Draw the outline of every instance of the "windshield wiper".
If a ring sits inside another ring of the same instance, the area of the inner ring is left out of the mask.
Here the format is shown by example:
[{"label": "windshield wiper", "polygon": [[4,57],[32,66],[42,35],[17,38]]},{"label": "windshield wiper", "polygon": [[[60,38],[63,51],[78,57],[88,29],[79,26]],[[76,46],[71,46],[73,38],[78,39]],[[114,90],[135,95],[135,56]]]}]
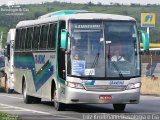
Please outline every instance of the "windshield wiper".
[{"label": "windshield wiper", "polygon": [[[96,68],[95,67],[98,63],[99,58],[100,54],[99,50],[100,52],[100,44],[99,42],[98,51],[93,62],[91,66],[91,70],[92,68]],[[90,70],[89,76],[91,77],[92,74]]]},{"label": "windshield wiper", "polygon": [[100,50],[101,42],[99,42],[97,54],[96,55],[92,65],[91,64],[91,68],[95,68],[95,67],[98,63],[99,58],[100,54]]},{"label": "windshield wiper", "polygon": [[[91,66],[91,69],[94,68],[95,68],[95,67],[98,63],[99,56],[100,54],[98,50],[98,53],[97,53],[93,62]],[[90,70],[89,75],[88,76],[90,80],[92,76],[92,71]]]},{"label": "windshield wiper", "polygon": [[95,67],[98,63],[98,61],[100,53],[99,52],[97,53],[92,65],[91,64],[91,68],[95,68]]},{"label": "windshield wiper", "polygon": [[124,78],[123,74],[122,74],[117,65],[115,61],[113,61],[111,62],[113,66],[117,71],[120,77]]}]

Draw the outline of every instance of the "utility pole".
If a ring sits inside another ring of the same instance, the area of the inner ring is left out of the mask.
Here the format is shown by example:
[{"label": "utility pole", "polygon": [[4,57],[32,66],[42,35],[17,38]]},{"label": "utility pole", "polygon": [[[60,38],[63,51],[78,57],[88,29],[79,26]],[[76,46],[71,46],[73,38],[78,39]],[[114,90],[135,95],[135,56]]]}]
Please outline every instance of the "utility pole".
[{"label": "utility pole", "polygon": [[3,36],[3,32],[1,32],[0,41],[0,49],[2,49],[2,42]]}]

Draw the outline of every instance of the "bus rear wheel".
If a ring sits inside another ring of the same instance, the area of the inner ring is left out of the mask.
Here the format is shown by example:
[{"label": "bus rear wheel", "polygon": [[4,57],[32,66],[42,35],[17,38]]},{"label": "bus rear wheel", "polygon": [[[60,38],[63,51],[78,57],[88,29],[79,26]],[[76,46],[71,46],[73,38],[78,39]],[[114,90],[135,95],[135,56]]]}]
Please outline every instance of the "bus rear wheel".
[{"label": "bus rear wheel", "polygon": [[123,112],[125,110],[126,104],[113,104],[114,111],[119,112]]},{"label": "bus rear wheel", "polygon": [[55,110],[60,111],[64,110],[65,108],[65,104],[58,102],[57,98],[58,100],[57,95],[57,90],[55,88],[53,92],[54,102],[54,106]]}]

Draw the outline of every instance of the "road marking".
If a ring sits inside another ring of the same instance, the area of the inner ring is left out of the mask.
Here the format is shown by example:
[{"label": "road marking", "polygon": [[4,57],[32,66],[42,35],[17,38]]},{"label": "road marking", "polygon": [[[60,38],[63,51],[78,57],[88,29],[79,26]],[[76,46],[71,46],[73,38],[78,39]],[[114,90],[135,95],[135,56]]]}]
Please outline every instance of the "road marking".
[{"label": "road marking", "polygon": [[50,113],[40,111],[36,111],[36,110],[29,109],[18,107],[13,106],[0,103],[1,106],[6,106],[11,108],[18,109],[26,111],[30,111],[34,113],[38,113],[48,115],[52,114]]},{"label": "road marking", "polygon": [[11,107],[1,106],[0,105],[0,109],[6,109]]},{"label": "road marking", "polygon": [[[24,108],[20,107],[17,107],[13,106],[0,103],[0,106],[11,107],[9,108],[20,109],[21,111],[24,110],[22,111],[27,111],[28,112],[29,111],[30,112],[42,114],[46,115],[50,115],[56,117],[54,116],[61,117],[66,117],[63,119],[72,119],[81,120],[81,119],[67,116],[62,115],[58,115],[46,112],[40,111],[29,109]],[[6,110],[7,111],[13,111],[11,110]],[[5,113],[5,109],[4,111]]]},{"label": "road marking", "polygon": [[[43,119],[43,120],[75,120],[75,119],[72,118],[53,118],[53,117],[41,117],[41,119]],[[23,119],[27,119],[27,120],[39,120],[39,118],[36,117],[23,117]],[[77,119],[76,120],[77,120]]]},{"label": "road marking", "polygon": [[7,95],[0,95],[1,96],[12,98],[17,99],[22,99],[24,98],[15,97]]},{"label": "road marking", "polygon": [[27,112],[24,110],[15,110],[11,109],[13,110],[0,110],[1,112],[5,112],[14,111],[12,112],[17,111],[15,112],[19,111],[18,112],[24,111],[22,112]]}]

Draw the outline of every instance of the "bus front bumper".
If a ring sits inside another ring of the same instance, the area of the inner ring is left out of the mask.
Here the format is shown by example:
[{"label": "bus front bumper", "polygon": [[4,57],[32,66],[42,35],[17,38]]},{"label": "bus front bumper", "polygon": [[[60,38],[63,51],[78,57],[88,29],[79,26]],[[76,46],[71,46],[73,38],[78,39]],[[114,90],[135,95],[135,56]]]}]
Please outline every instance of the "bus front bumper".
[{"label": "bus front bumper", "polygon": [[[116,92],[103,92],[91,91],[87,91],[83,89],[78,89],[67,87],[66,86],[65,95],[65,102],[66,104],[70,104],[87,103],[110,103],[114,104],[118,103],[131,104],[135,104],[139,103],[140,93],[140,88],[135,89],[127,90]],[[100,96],[111,96],[110,99],[106,100],[102,100],[101,101]]]}]

